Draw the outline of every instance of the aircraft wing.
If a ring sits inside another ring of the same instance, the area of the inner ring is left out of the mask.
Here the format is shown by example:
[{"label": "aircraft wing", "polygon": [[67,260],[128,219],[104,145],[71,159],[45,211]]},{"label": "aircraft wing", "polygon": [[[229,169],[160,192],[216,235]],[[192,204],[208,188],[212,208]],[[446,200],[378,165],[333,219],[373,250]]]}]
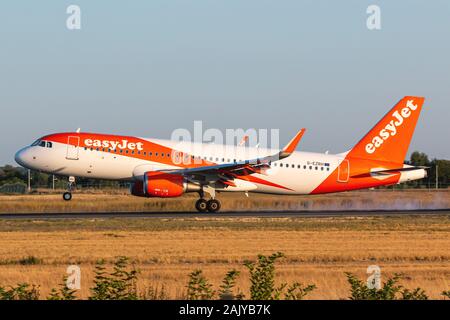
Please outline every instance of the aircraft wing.
[{"label": "aircraft wing", "polygon": [[201,180],[199,176],[214,176],[213,179],[218,178],[215,180],[221,180],[224,184],[233,185],[231,181],[238,176],[247,175],[258,173],[263,174],[265,170],[269,169],[271,162],[289,157],[294,151],[303,136],[306,129],[302,128],[282,150],[275,154],[259,158],[236,162],[222,164],[202,166],[201,167],[181,169],[161,170],[163,172],[173,174],[180,174],[188,177],[192,182],[199,182],[196,180]]}]

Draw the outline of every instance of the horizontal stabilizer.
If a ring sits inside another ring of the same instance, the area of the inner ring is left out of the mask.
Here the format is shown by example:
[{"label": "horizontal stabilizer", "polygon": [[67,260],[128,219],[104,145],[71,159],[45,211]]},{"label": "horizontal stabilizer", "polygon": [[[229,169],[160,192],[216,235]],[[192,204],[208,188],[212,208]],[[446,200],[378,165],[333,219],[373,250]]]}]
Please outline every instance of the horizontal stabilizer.
[{"label": "horizontal stabilizer", "polygon": [[355,178],[363,178],[373,176],[391,175],[403,172],[410,171],[425,169],[427,169],[430,167],[418,166],[412,166],[410,167],[398,168],[381,170],[377,170],[365,173],[354,175],[350,177]]}]

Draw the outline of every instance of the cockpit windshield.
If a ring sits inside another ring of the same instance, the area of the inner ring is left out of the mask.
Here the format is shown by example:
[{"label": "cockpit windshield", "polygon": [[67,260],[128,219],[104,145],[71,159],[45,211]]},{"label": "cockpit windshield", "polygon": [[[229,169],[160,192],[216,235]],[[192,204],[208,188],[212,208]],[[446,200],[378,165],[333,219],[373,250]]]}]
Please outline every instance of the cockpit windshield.
[{"label": "cockpit windshield", "polygon": [[39,139],[37,140],[30,145],[33,146],[38,146],[43,147],[52,148],[53,146],[52,142],[47,141]]}]

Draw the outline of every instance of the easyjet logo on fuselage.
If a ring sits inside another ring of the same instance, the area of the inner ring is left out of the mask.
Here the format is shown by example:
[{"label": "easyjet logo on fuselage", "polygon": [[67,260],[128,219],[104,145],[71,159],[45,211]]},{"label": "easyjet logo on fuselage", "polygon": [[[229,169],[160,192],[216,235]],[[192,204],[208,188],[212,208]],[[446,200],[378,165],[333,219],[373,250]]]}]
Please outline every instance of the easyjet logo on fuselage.
[{"label": "easyjet logo on fuselage", "polygon": [[114,150],[119,149],[124,149],[137,150],[141,151],[144,149],[143,146],[143,142],[140,142],[134,143],[124,139],[120,141],[108,140],[86,139],[85,138],[84,143],[87,147],[91,147],[110,148]]},{"label": "easyjet logo on fuselage", "polygon": [[365,149],[368,154],[373,154],[382,144],[392,136],[396,135],[398,131],[398,128],[402,126],[405,120],[411,116],[412,112],[416,110],[419,106],[414,104],[414,100],[408,100],[405,107],[400,110],[401,111],[396,110],[392,115],[393,119],[381,130],[380,130],[379,134],[372,138],[371,142],[366,145]]}]

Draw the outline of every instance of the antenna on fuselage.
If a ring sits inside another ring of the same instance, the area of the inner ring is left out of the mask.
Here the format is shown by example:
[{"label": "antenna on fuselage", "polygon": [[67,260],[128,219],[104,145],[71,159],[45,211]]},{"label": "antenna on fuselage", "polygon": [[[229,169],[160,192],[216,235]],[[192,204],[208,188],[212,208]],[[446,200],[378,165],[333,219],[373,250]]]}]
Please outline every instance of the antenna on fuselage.
[{"label": "antenna on fuselage", "polygon": [[81,129],[82,128],[78,128],[76,131],[76,133],[80,133]]}]

